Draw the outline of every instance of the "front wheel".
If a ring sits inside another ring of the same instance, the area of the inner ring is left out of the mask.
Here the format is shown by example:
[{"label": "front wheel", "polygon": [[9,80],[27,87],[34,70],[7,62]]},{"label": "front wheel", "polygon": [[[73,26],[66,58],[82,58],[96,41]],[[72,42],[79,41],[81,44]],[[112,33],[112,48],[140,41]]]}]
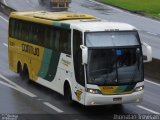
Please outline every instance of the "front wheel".
[{"label": "front wheel", "polygon": [[65,100],[68,104],[72,104],[73,102],[72,98],[71,89],[69,85],[67,83],[64,87],[64,96]]}]

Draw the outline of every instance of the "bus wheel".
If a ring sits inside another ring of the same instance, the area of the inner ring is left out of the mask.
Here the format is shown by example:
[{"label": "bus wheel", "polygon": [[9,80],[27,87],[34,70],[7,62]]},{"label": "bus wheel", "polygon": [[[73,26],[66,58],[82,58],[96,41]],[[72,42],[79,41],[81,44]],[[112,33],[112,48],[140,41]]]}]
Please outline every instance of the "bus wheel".
[{"label": "bus wheel", "polygon": [[64,86],[64,96],[65,100],[68,104],[72,104],[73,103],[72,98],[71,90],[70,86],[68,82],[66,82]]},{"label": "bus wheel", "polygon": [[23,72],[21,63],[19,62],[18,61],[17,68],[17,74],[18,72],[21,78],[23,76]]},{"label": "bus wheel", "polygon": [[27,65],[24,65],[23,72],[23,79],[29,81],[30,80],[29,77],[29,73]]}]

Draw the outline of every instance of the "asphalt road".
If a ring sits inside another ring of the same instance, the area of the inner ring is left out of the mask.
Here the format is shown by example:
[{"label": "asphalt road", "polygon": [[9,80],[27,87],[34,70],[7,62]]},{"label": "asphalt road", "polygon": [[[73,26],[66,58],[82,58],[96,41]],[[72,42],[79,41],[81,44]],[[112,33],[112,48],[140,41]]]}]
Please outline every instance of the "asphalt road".
[{"label": "asphalt road", "polygon": [[[23,118],[27,119],[32,117],[33,119],[39,116],[39,119],[49,119],[48,117],[57,119],[66,120],[101,120],[112,119],[116,119],[116,115],[132,114],[139,115],[145,114],[148,116],[154,114],[160,114],[160,90],[159,88],[160,84],[150,83],[152,82],[145,81],[145,86],[144,101],[140,104],[126,104],[122,106],[105,106],[85,107],[76,103],[72,105],[66,104],[62,96],[53,91],[48,89],[33,82],[28,82],[22,79],[16,74],[9,70],[8,66],[7,45],[7,36],[8,26],[7,17],[0,13],[0,113],[17,114],[23,114]],[[108,11],[112,11],[107,13],[107,15],[100,12],[96,9],[92,9],[92,7],[86,7],[93,4],[94,6],[94,3],[83,1],[85,0],[73,0],[70,10],[75,11],[86,12],[95,15],[104,19],[106,18],[110,20],[114,19],[114,13],[116,19],[116,15],[121,14],[119,10],[108,8]],[[144,41],[149,41],[152,43],[150,38],[155,39],[155,43],[154,44],[158,50],[158,37],[156,35],[152,35],[146,32],[146,31],[150,32],[145,25],[139,25],[137,20],[137,25],[141,30],[140,32]],[[27,6],[31,6],[31,4],[26,2],[27,0],[21,1],[23,0],[14,0],[19,2],[16,4],[10,0],[6,1],[8,5],[14,5],[17,9],[21,7],[21,10],[35,8],[31,7],[24,7]],[[33,4],[38,7],[36,10],[42,9],[45,7],[40,7],[35,1]],[[137,18],[145,20],[146,18],[137,17]],[[118,20],[116,21],[122,20],[123,16]],[[131,17],[129,21],[134,21]],[[151,24],[156,21],[151,20]],[[33,2],[35,0],[29,0]],[[121,16],[117,16],[118,19]],[[157,21],[157,26],[159,25]],[[125,13],[128,14],[130,13]]]}]

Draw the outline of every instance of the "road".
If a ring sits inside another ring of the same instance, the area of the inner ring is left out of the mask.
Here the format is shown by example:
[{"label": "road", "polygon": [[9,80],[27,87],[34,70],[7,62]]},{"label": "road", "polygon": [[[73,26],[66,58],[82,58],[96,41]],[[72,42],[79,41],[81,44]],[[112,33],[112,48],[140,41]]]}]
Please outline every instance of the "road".
[{"label": "road", "polygon": [[[7,45],[7,41],[8,21],[7,23],[8,18],[1,13],[0,14],[0,57],[0,96],[1,94],[0,101],[0,113],[8,113],[24,114],[23,118],[32,117],[38,117],[42,119],[51,115],[51,120],[52,118],[64,120],[66,119],[69,120],[100,120],[113,119],[115,115],[133,114],[137,114],[141,115],[144,114],[148,115],[155,114],[160,114],[160,87],[159,89],[160,84],[152,83],[148,81],[145,81],[145,88],[144,99],[143,103],[139,104],[126,104],[122,106],[105,106],[85,107],[76,103],[72,105],[65,103],[63,97],[55,92],[37,84],[33,82],[28,82],[23,80],[16,74],[9,70],[8,66]],[[153,23],[157,21],[155,21],[126,13],[120,10],[109,8],[111,7],[105,7],[109,12],[104,14],[103,10],[98,10],[90,6],[95,6],[95,3],[89,2],[83,0],[77,1],[79,0],[73,0],[70,10],[75,11],[86,12],[97,16],[104,19],[117,21],[121,21],[131,23],[140,29],[140,34],[144,41],[149,40],[150,44],[154,45],[155,49],[159,49],[158,42],[159,35],[153,35],[148,32],[156,34],[156,28],[158,28],[159,23],[157,22],[157,25],[153,31],[146,28],[148,27],[140,24],[139,21],[143,20],[150,21],[151,26],[153,21]],[[35,2],[31,0],[29,2],[20,0],[13,0],[18,2],[18,4],[10,0],[6,0],[6,3],[11,6],[13,6],[17,9],[26,10],[42,10],[47,9],[40,6]],[[30,2],[31,2],[33,2],[34,6],[38,6],[36,8],[28,6],[31,6]],[[138,20],[134,24],[132,17]],[[96,5],[96,7],[102,8],[102,6]],[[124,16],[128,17],[129,20],[125,19]],[[152,41],[154,37],[154,42]]]}]

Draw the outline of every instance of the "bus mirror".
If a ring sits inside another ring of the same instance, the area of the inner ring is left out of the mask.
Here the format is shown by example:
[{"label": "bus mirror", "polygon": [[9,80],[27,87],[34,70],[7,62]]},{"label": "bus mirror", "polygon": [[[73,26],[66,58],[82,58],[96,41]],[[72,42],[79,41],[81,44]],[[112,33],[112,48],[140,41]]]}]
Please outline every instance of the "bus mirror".
[{"label": "bus mirror", "polygon": [[88,48],[86,46],[82,45],[80,45],[80,47],[82,51],[82,64],[87,64],[88,60]]},{"label": "bus mirror", "polygon": [[144,60],[144,62],[151,62],[152,60],[152,50],[151,45],[150,47],[147,43],[143,42],[142,43],[142,44],[146,50],[146,56]]}]

